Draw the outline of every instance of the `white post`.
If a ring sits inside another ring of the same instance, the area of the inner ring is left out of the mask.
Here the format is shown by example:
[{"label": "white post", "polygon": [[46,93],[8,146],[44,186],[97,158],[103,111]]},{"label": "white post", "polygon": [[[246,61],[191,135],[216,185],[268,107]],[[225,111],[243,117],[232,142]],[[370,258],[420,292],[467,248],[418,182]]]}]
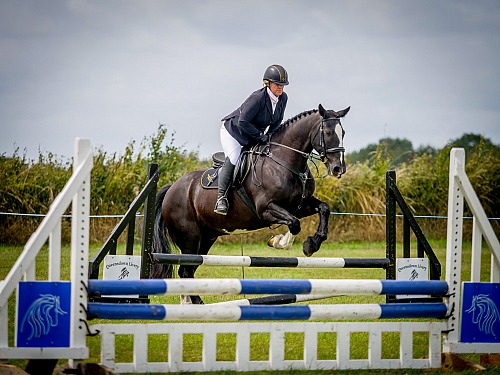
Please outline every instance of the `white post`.
[{"label": "white post", "polygon": [[49,260],[48,281],[59,281],[60,279],[61,241],[61,219],[60,217],[50,235],[49,238]]},{"label": "white post", "polygon": [[446,281],[449,283],[448,314],[452,314],[447,321],[447,332],[443,346],[443,352],[450,352],[450,344],[458,342],[460,335],[460,308],[461,276],[462,253],[463,211],[464,197],[458,179],[459,170],[464,170],[465,156],[464,149],[451,149],[450,158],[448,201],[447,244],[446,257]]},{"label": "white post", "polygon": [[[76,348],[82,348],[86,347],[86,325],[83,323],[86,321],[87,297],[86,287],[88,276],[89,223],[90,207],[90,170],[83,183],[74,197],[72,204],[72,234],[71,249],[72,253],[71,258],[71,298],[72,314],[71,325],[72,329],[71,334],[71,347]],[[88,155],[92,152],[89,139],[81,139],[77,138],[75,141],[75,153],[73,165],[75,171],[86,159]]]},{"label": "white post", "polygon": [[461,190],[474,217],[478,228],[490,249],[492,257],[492,282],[498,281],[498,270],[500,267],[500,244],[489,221],[476,193],[473,188],[466,174],[462,162],[462,168],[457,169],[457,175]]},{"label": "white post", "polygon": [[472,240],[471,265],[471,281],[476,282],[480,282],[481,264],[481,256],[482,238],[482,234],[479,227],[476,216],[473,217]]},{"label": "white post", "polygon": [[36,280],[36,259],[32,259],[34,260],[27,266],[26,271],[24,274],[24,281],[32,281]]}]

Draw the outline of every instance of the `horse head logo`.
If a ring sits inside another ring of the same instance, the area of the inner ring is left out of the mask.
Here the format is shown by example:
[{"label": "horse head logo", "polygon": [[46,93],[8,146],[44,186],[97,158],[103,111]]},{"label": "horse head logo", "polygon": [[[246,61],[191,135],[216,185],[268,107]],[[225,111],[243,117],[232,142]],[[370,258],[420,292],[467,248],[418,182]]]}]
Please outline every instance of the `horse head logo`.
[{"label": "horse head logo", "polygon": [[485,333],[490,334],[496,337],[493,327],[496,322],[500,322],[500,314],[494,301],[485,294],[480,294],[473,296],[471,306],[466,312],[468,313],[472,313],[472,322],[478,325],[480,331]]},{"label": "horse head logo", "polygon": [[39,338],[43,335],[47,335],[52,327],[56,327],[59,323],[59,315],[63,315],[68,313],[61,309],[59,296],[48,294],[40,294],[40,297],[33,302],[27,310],[22,321],[20,329],[22,333],[25,325],[29,326],[31,330],[29,337],[26,339],[29,341],[34,337]]}]

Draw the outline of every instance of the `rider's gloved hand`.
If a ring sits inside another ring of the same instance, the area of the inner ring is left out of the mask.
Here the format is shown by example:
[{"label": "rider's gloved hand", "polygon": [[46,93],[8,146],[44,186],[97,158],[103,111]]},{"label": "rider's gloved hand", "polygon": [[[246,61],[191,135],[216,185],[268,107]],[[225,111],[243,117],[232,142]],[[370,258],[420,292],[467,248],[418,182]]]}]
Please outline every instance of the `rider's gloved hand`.
[{"label": "rider's gloved hand", "polygon": [[259,139],[259,143],[267,143],[269,139],[269,138],[268,134],[263,134],[265,133],[261,134],[260,138]]}]

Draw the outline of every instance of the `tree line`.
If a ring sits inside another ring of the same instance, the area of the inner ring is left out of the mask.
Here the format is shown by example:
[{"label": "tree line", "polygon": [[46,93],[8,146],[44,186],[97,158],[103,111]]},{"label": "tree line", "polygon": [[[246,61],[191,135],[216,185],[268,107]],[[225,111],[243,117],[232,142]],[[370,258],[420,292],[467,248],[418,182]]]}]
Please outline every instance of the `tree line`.
[{"label": "tree line", "polygon": [[[466,151],[466,171],[489,217],[500,217],[500,146],[494,144],[488,139],[476,134],[465,134],[439,149],[425,146],[414,149],[412,143],[405,139],[385,138],[360,150],[346,154],[347,172],[341,179],[322,178],[326,173],[324,167],[310,168],[316,176],[317,187],[316,195],[329,203],[332,211],[343,213],[385,213],[385,172],[390,169],[396,170],[399,189],[415,213],[421,215],[446,215],[449,159],[449,152],[452,147],[463,147]],[[197,151],[188,151],[182,146],[176,145],[175,134],[164,125],[160,125],[155,133],[138,142],[133,140],[126,147],[123,153],[109,153],[101,149],[94,151],[94,166],[91,176],[91,215],[112,215],[123,214],[146,182],[148,164],[152,162],[158,163],[160,170],[159,186],[172,183],[188,171],[210,167],[211,160],[200,158]],[[37,160],[30,160],[17,149],[12,156],[1,155],[0,160],[0,212],[30,214],[45,214],[56,195],[60,192],[71,175],[71,160],[62,160],[52,153],[40,153]],[[354,219],[347,216],[331,218],[330,237],[339,240],[383,240],[385,235],[383,218]],[[24,243],[39,223],[41,219],[4,215],[0,215],[0,243]],[[92,241],[101,242],[105,240],[116,223],[116,219],[91,220]],[[441,238],[446,224],[429,223],[430,234]],[[317,225],[316,218],[304,219],[303,228]],[[500,226],[495,221],[495,231]],[[63,229],[70,224],[63,223]]]}]

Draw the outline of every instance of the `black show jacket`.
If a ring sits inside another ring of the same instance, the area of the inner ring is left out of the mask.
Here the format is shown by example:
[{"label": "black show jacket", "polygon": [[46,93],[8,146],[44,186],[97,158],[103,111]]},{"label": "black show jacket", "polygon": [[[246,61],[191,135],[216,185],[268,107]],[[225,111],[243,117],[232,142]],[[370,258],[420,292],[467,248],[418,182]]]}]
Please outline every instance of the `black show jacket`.
[{"label": "black show jacket", "polygon": [[240,107],[222,119],[227,130],[242,146],[249,146],[255,144],[259,140],[265,129],[269,126],[268,134],[271,134],[279,127],[283,119],[287,101],[287,95],[284,91],[279,98],[273,115],[271,100],[267,92],[267,88],[265,87],[256,91],[251,94]]}]

